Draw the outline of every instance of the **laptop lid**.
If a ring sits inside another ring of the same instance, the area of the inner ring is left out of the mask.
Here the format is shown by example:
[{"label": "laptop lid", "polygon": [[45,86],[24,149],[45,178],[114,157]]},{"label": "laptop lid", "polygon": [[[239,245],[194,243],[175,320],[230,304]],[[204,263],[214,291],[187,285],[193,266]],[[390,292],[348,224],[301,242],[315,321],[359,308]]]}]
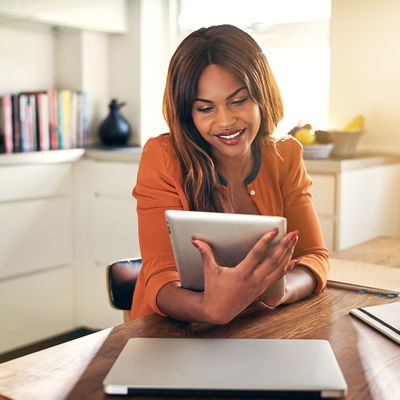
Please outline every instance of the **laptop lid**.
[{"label": "laptop lid", "polygon": [[293,339],[241,339],[135,338],[128,341],[103,382],[104,390],[106,394],[133,395],[261,395],[303,394],[308,397],[340,397],[346,394],[347,385],[328,341],[323,340]]}]

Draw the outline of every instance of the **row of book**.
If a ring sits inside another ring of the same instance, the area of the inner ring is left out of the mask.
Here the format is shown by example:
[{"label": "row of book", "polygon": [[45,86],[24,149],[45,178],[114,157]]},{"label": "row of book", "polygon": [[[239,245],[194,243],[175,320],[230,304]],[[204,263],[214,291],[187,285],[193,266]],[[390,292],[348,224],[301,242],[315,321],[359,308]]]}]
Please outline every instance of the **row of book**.
[{"label": "row of book", "polygon": [[66,149],[84,147],[88,144],[88,133],[87,96],[85,92],[64,89],[64,90],[51,89],[47,91],[24,92],[13,94],[4,95],[0,97],[0,152],[6,153]]}]

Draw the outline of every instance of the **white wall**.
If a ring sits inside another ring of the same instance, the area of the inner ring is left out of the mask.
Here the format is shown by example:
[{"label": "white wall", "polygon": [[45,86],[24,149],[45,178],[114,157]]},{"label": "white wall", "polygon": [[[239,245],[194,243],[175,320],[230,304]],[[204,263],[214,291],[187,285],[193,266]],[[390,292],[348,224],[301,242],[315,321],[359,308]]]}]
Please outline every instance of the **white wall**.
[{"label": "white wall", "polygon": [[0,20],[0,96],[6,94],[17,91],[29,91],[40,90],[51,87],[54,81],[54,68],[53,64],[54,46],[54,39],[50,27],[33,24],[22,24],[21,22],[10,20]]},{"label": "white wall", "polygon": [[359,150],[378,152],[400,153],[400,53],[399,49],[400,31],[400,0],[332,0],[331,40],[331,69],[330,92],[330,128],[340,128],[354,116],[359,113],[366,115],[366,133],[359,143]]},{"label": "white wall", "polygon": [[120,101],[126,101],[127,105],[121,111],[125,118],[130,122],[133,132],[131,143],[144,144],[149,137],[158,135],[168,130],[162,115],[162,101],[168,64],[171,54],[175,50],[177,33],[175,24],[171,24],[171,16],[177,12],[177,0],[128,0],[128,33],[122,36],[113,34],[110,39],[110,89],[111,97],[115,97]]},{"label": "white wall", "polygon": [[110,82],[110,97],[115,98],[120,102],[124,102],[127,104],[120,110],[122,114],[130,124],[132,129],[132,135],[130,139],[131,144],[140,144],[141,120],[141,108],[140,85],[141,74],[140,71],[140,32],[141,28],[140,13],[141,4],[140,0],[131,0],[127,2],[127,33],[123,35],[110,35],[110,55],[109,60],[110,74],[109,78]]}]

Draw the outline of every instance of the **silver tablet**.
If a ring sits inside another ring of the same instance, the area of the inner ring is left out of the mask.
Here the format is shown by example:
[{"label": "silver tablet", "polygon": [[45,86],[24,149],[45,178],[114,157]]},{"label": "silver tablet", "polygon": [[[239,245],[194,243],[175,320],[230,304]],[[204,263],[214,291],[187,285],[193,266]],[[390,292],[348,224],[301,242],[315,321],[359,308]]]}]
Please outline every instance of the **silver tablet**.
[{"label": "silver tablet", "polygon": [[[203,291],[204,287],[203,268],[201,255],[191,242],[192,238],[204,240],[212,246],[217,264],[232,267],[242,261],[252,247],[261,237],[265,233],[275,228],[279,228],[279,233],[273,243],[278,242],[286,233],[286,217],[220,213],[173,210],[167,210],[165,214],[171,242],[181,282],[182,287],[189,289]],[[272,295],[281,296],[284,292],[284,277],[273,284],[268,291]]]}]

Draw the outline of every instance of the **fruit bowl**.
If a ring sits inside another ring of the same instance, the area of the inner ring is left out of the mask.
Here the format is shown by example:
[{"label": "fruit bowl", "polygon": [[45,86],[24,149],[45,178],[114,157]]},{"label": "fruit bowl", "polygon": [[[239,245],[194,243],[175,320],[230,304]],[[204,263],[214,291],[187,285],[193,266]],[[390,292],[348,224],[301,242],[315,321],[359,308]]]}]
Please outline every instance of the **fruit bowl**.
[{"label": "fruit bowl", "polygon": [[333,144],[332,152],[330,156],[343,158],[344,157],[350,157],[354,155],[359,141],[364,133],[363,131],[354,132],[354,131],[350,132],[346,131],[327,131],[330,139]]},{"label": "fruit bowl", "polygon": [[306,159],[326,159],[330,157],[331,152],[333,148],[333,144],[332,143],[328,143],[320,144],[316,143],[316,144],[307,145],[303,145],[303,158]]}]

